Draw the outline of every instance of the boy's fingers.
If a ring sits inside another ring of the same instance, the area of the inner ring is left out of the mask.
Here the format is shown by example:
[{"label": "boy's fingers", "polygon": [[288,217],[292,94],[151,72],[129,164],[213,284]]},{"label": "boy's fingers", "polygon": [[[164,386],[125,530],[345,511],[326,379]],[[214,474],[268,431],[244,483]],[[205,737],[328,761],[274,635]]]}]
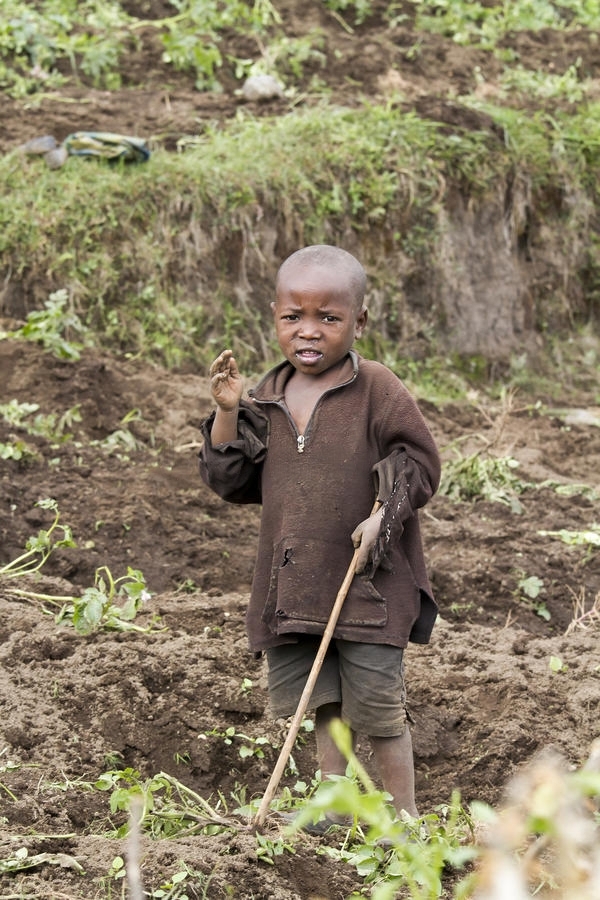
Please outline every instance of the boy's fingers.
[{"label": "boy's fingers", "polygon": [[368,560],[368,552],[362,552],[358,551],[356,558],[356,565],[355,570],[358,575],[364,570]]},{"label": "boy's fingers", "polygon": [[354,547],[357,548],[360,546],[362,537],[362,526],[359,525],[353,532],[351,535],[351,539]]},{"label": "boy's fingers", "polygon": [[218,374],[224,373],[226,375],[231,371],[237,372],[237,366],[230,350],[225,350],[214,360],[209,369],[209,375],[213,377]]}]

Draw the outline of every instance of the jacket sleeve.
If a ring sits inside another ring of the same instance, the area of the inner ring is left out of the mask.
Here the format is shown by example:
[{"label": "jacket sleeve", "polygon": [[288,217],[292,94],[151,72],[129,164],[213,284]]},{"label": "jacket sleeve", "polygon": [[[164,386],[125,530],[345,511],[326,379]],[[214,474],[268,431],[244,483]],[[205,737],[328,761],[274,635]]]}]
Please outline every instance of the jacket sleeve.
[{"label": "jacket sleeve", "polygon": [[261,484],[262,466],[267,451],[268,441],[268,420],[257,413],[247,401],[241,401],[238,423],[238,439],[232,442],[212,446],[210,436],[215,415],[214,411],[200,426],[204,441],[199,457],[200,474],[204,482],[224,500],[235,503],[245,504],[262,502]]},{"label": "jacket sleeve", "polygon": [[378,567],[386,568],[386,551],[391,541],[396,542],[401,538],[406,522],[413,517],[418,509],[426,505],[436,491],[439,484],[441,468],[440,457],[433,438],[419,413],[415,412],[413,416],[415,427],[412,440],[406,440],[375,465],[372,470],[377,500],[383,509],[380,531],[364,573],[366,578],[372,578]]}]

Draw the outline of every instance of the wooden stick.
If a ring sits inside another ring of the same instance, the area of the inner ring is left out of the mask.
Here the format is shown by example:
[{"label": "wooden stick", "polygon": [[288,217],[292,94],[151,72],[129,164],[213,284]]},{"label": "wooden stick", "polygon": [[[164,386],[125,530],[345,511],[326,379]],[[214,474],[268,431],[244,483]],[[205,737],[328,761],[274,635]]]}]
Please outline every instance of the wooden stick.
[{"label": "wooden stick", "polygon": [[[260,828],[263,824],[271,802],[276,791],[295,743],[298,733],[337,623],[342,607],[356,571],[359,549],[358,547],[354,553],[343,581],[337,595],[325,629],[314,661],[291,724],[285,741],[256,815],[251,826],[255,829]],[[377,500],[371,512],[371,516],[375,514],[382,504]]]}]

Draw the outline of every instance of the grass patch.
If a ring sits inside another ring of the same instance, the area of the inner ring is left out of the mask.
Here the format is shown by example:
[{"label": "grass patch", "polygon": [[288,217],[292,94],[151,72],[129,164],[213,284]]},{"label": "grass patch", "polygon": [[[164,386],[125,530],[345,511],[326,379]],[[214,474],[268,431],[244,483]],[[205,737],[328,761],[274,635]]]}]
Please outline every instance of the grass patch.
[{"label": "grass patch", "polygon": [[[357,243],[365,242],[374,258],[409,260],[418,280],[413,290],[425,289],[435,258],[439,206],[450,183],[459,184],[466,195],[485,201],[489,185],[517,170],[531,183],[533,211],[546,212],[549,193],[575,196],[594,191],[600,163],[600,104],[566,117],[528,117],[513,110],[485,107],[504,129],[504,144],[489,132],[453,132],[392,106],[363,106],[354,110],[326,105],[266,121],[244,114],[221,128],[208,128],[176,156],[158,150],[142,168],[72,158],[63,170],[49,171],[38,159],[25,161],[14,153],[0,160],[0,187],[11,202],[0,205],[0,250],[13,280],[18,280],[30,302],[41,307],[50,292],[67,291],[69,312],[100,345],[174,366],[206,366],[224,343],[232,344],[245,369],[259,370],[273,358],[269,306],[275,272],[266,271],[261,247],[263,220],[273,221],[281,234],[301,235],[301,242],[335,242],[341,233],[354,233]],[[409,308],[398,289],[398,275],[374,265],[371,285],[372,332],[396,347],[406,335]],[[564,203],[559,212],[565,228],[579,229],[583,240],[587,226],[576,206]],[[600,285],[598,248],[590,245],[586,278]]]}]

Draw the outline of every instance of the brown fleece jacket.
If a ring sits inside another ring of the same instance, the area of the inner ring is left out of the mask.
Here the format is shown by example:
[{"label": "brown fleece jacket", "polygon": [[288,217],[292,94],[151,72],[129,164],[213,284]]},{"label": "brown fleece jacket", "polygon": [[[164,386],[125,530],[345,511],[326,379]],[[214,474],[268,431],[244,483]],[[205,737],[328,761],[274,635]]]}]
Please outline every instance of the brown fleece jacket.
[{"label": "brown fleece jacket", "polygon": [[284,402],[284,386],[294,370],[286,361],[269,372],[241,405],[238,441],[212,447],[209,439],[213,416],[202,424],[205,441],[200,456],[201,478],[226,501],[263,504],[257,560],[247,618],[249,645],[255,651],[296,640],[298,634],[321,634],[353,554],[351,535],[358,524],[370,515],[376,496],[384,503],[383,525],[368,576],[354,576],[333,637],[362,642],[391,644],[404,648],[409,640],[427,644],[437,613],[425,567],[417,510],[424,506],[438,487],[441,465],[435,442],[415,402],[401,381],[384,365],[363,359],[351,350],[342,368],[338,384],[320,397],[304,434],[299,436]]}]

